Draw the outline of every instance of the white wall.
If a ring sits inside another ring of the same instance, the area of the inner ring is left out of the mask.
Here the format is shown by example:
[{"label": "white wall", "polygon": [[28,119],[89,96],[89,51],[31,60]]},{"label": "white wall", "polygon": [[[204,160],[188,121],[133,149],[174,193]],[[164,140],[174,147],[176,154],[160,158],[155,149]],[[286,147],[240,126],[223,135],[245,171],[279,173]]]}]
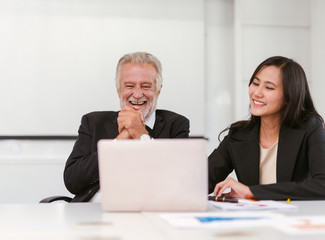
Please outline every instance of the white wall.
[{"label": "white wall", "polygon": [[[325,117],[325,103],[322,91],[325,87],[323,64],[325,33],[323,28],[325,3],[321,0],[175,0],[110,1],[98,0],[92,1],[34,0],[20,1],[0,0],[0,80],[5,90],[0,95],[0,135],[28,133],[49,134],[77,134],[81,115],[88,111],[114,108],[118,110],[118,101],[113,80],[115,67],[118,58],[127,51],[146,50],[158,56],[163,63],[165,82],[158,106],[182,113],[190,119],[192,134],[203,134],[209,138],[208,154],[218,145],[217,134],[232,122],[246,117],[248,113],[247,85],[251,74],[260,62],[272,55],[285,55],[298,61],[306,71],[315,103],[320,113]],[[5,195],[0,202],[36,202],[45,196],[61,194],[69,195],[63,184],[62,175],[65,162],[72,148],[73,141],[58,141],[0,140],[0,189]],[[47,112],[47,118],[34,119],[41,128],[23,124],[26,118],[37,116],[53,106],[55,114]],[[48,91],[43,96],[39,96],[41,87],[45,87]],[[87,99],[80,100],[80,96],[84,96],[87,89]],[[114,35],[108,30],[101,32],[107,25]],[[14,110],[13,104],[18,104],[18,110]],[[16,116],[12,121],[8,116]],[[111,27],[116,24],[122,28]],[[14,85],[12,80],[19,81]],[[109,45],[111,41],[115,47]],[[28,115],[30,111],[35,115]],[[57,111],[62,111],[61,116]]]},{"label": "white wall", "polygon": [[227,0],[207,0],[205,8],[206,30],[206,93],[205,102],[207,110],[205,120],[206,121],[205,136],[209,138],[208,153],[211,153],[215,147],[219,145],[218,134],[230,124],[234,118],[234,86],[234,30],[234,2]]},{"label": "white wall", "polygon": [[324,67],[325,45],[324,47],[325,39],[325,26],[324,28],[325,20],[324,12],[325,6],[325,1],[321,0],[312,0],[311,3],[311,38],[311,63],[310,61],[311,69],[311,77],[312,81],[311,88],[311,93],[313,97],[317,109],[322,116],[325,117],[325,97],[324,93],[325,87],[325,76]]},{"label": "white wall", "polygon": [[272,56],[280,55],[292,58],[302,65],[306,72],[307,76],[310,76],[311,67],[310,60],[311,45],[310,44],[310,0],[258,0],[235,0],[235,84],[236,92],[235,96],[236,102],[235,107],[236,115],[235,113],[236,120],[247,118],[249,113],[248,86],[249,80],[256,67],[265,59]]},{"label": "white wall", "polygon": [[81,116],[88,112],[98,110],[119,110],[119,104],[114,81],[116,64],[121,56],[128,52],[147,51],[157,56],[162,61],[164,83],[158,104],[158,108],[169,109],[191,117],[191,131],[193,135],[204,135],[204,60],[204,0],[153,0],[132,1],[128,0],[76,0],[0,0],[0,77],[4,91],[0,95],[0,112],[2,113],[0,131],[2,135],[76,135]]}]

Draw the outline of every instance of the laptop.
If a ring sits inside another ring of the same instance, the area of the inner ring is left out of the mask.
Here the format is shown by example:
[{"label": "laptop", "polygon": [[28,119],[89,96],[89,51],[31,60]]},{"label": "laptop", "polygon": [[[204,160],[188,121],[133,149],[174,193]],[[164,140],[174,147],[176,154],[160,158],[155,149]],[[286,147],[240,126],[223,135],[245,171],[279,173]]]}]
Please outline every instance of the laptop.
[{"label": "laptop", "polygon": [[98,150],[99,168],[102,208],[105,211],[187,211],[205,211],[207,208],[208,185],[207,166],[206,143],[206,139],[156,139],[147,141],[133,140],[100,140],[98,143]]}]

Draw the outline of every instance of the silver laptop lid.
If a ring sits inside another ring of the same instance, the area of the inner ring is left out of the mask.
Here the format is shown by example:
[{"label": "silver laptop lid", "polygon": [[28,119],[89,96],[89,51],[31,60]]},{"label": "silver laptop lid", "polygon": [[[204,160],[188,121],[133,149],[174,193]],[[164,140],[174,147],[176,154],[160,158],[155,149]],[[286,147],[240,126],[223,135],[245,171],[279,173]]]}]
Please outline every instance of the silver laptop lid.
[{"label": "silver laptop lid", "polygon": [[208,182],[207,171],[206,140],[202,139],[157,139],[150,141],[128,140],[117,141],[109,140],[100,140],[98,144],[99,171],[100,177],[100,184],[102,196],[102,208],[106,211],[205,211],[207,208]]}]

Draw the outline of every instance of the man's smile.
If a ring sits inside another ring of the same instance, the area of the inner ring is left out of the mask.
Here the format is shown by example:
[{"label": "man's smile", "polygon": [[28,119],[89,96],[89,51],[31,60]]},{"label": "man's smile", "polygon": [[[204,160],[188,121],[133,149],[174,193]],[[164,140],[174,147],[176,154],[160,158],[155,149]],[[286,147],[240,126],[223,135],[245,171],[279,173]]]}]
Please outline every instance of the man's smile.
[{"label": "man's smile", "polygon": [[140,105],[140,106],[145,104],[148,102],[146,101],[129,101],[130,104],[134,106],[135,105]]}]

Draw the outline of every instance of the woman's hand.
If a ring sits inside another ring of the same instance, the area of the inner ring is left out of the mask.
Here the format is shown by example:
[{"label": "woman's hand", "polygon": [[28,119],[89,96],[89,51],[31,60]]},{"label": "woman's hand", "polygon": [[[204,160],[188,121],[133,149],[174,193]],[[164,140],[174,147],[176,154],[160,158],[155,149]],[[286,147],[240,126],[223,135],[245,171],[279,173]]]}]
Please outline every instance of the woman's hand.
[{"label": "woman's hand", "polygon": [[[214,190],[214,196],[218,196],[219,197],[223,196],[224,197],[243,198],[249,199],[250,198],[254,198],[254,196],[250,190],[251,189],[247,186],[235,180],[231,177],[229,177],[224,180],[224,181],[217,183]],[[232,190],[228,193],[222,193],[228,188],[229,188]]]}]

